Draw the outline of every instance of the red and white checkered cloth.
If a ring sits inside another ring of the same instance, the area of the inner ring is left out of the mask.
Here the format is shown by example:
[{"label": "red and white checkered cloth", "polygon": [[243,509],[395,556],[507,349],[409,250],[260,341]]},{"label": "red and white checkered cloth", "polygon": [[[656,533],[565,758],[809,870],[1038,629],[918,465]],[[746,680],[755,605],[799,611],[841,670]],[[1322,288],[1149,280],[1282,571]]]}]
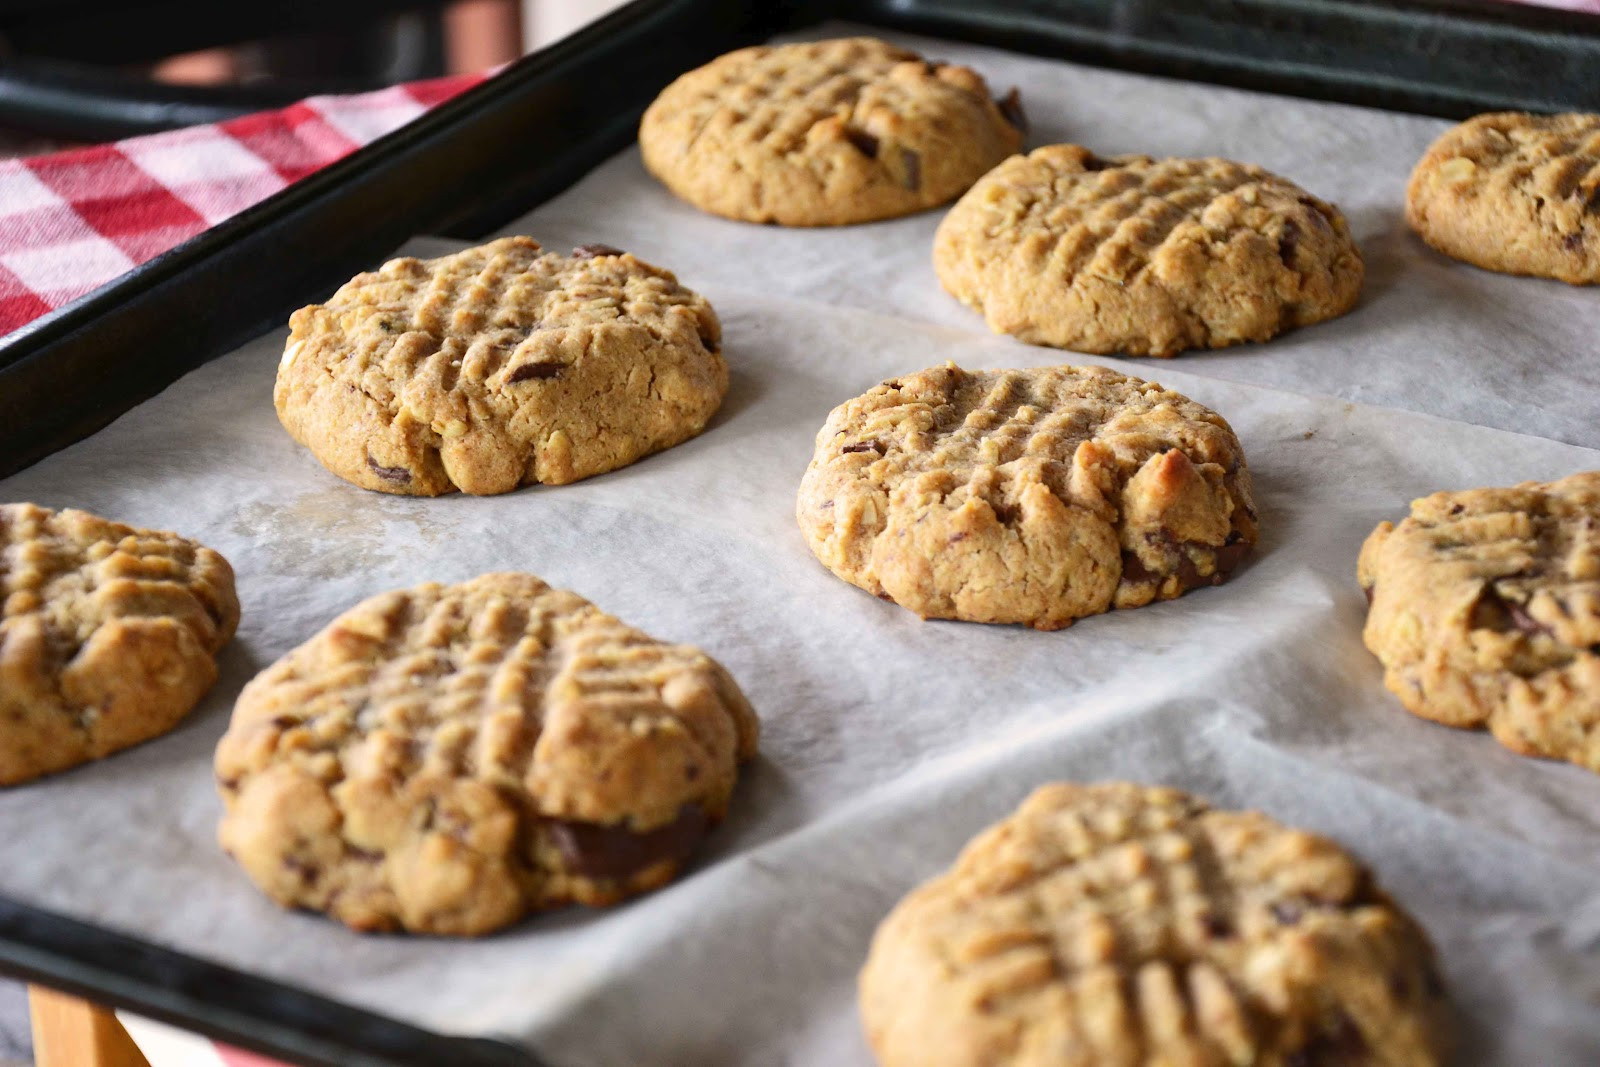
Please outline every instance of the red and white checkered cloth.
[{"label": "red and white checkered cloth", "polygon": [[10,331],[90,291],[423,113],[430,107],[480,82],[485,75],[472,74],[411,83],[365,94],[311,98],[281,110],[258,113],[214,125],[199,126],[31,158],[0,161],[0,335]]},{"label": "red and white checkered cloth", "polygon": [[290,1067],[280,1062],[237,1049],[125,1011],[118,1011],[117,1018],[151,1067]]}]

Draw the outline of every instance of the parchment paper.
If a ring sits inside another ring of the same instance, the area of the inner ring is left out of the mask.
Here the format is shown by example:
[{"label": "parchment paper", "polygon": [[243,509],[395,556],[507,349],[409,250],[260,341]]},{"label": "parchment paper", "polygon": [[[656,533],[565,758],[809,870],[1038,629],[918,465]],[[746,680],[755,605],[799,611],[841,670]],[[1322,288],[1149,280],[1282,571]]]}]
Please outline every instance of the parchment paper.
[{"label": "parchment paper", "polygon": [[[1406,170],[1439,122],[1120,75],[938,43],[912,42],[1023,87],[1038,143],[1072,135],[1103,151],[1216,152],[1267,163],[1346,207],[1369,258],[1367,297],[1350,317],[1264,345],[1167,362],[1094,360],[1165,383],[1224,413],[1240,433],[1255,478],[1264,532],[1258,555],[1224,587],[1084,621],[1056,634],[921,620],[838,581],[811,558],[792,519],[794,491],[827,411],[883,378],[952,358],[970,368],[1050,364],[1071,357],[995,337],[940,291],[925,260],[937,214],[862,228],[803,232],[714,221],[676,203],[646,179],[631,149],[514,228],[558,246],[603,239],[673,267],[722,314],[734,387],[703,437],[606,477],[492,498],[403,499],[362,491],[329,475],[277,425],[269,395],[283,336],[276,333],[200,369],[96,436],[0,483],[0,498],[78,507],[198,537],[236,566],[245,615],[215,691],[175,734],[98,764],[0,794],[0,892],[444,1032],[505,1037],[566,1065],[867,1064],[852,988],[874,926],[904,892],[949,864],[962,844],[1045,780],[1123,778],[1174,785],[1336,836],[1363,857],[1436,939],[1463,1033],[1464,1063],[1564,1065],[1600,1063],[1600,775],[1516,756],[1486,737],[1420,722],[1387,694],[1359,636],[1364,606],[1353,573],[1364,535],[1422,493],[1600,469],[1594,446],[1592,336],[1600,293],[1486,274],[1438,259],[1405,233],[1398,212]],[[491,569],[530,569],[663,638],[698,643],[729,666],[763,717],[762,752],[700,862],[674,886],[612,911],[554,913],[478,942],[358,935],[320,917],[277,910],[217,848],[209,756],[244,681],[363,596],[428,579],[457,581]]]}]

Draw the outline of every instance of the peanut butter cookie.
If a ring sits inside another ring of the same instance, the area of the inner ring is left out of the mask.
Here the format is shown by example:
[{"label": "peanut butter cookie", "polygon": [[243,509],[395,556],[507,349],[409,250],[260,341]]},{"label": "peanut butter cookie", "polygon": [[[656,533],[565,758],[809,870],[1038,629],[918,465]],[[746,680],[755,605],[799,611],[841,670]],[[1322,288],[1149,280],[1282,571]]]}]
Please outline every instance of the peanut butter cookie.
[{"label": "peanut butter cookie", "polygon": [[1480,115],[1448,130],[1435,141],[1414,169],[1408,189],[1406,214],[1409,224],[1429,245],[1449,256],[1488,270],[1551,278],[1577,285],[1600,283],[1600,114],[1538,115],[1510,112]]},{"label": "peanut butter cookie", "polygon": [[1163,387],[1095,366],[969,372],[951,364],[895,378],[834,409],[821,431],[799,492],[796,516],[814,554],[840,578],[927,617],[1028,625],[1048,631],[1114,607],[1134,607],[1224,581],[1257,540],[1257,523],[1241,446],[1223,417]]},{"label": "peanut butter cookie", "polygon": [[1185,350],[1267,340],[1287,329],[1337,317],[1355,305],[1363,278],[1363,261],[1340,210],[1259,167],[1218,159],[1158,159],[1133,155],[1102,158],[1076,145],[1054,145],[1008,160],[976,183],[943,220],[936,235],[933,262],[945,290],[984,315],[991,329],[1034,343],[1091,352],[1168,357]]},{"label": "peanut butter cookie", "polygon": [[1016,812],[969,843],[952,869],[909,894],[879,927],[860,981],[860,1009],[870,1042],[883,1067],[1134,1067],[1154,1064],[1380,1067],[1433,1067],[1446,1059],[1450,1018],[1424,931],[1376,886],[1370,874],[1331,840],[1283,826],[1258,813],[1217,811],[1179,791],[1121,784],[1053,785],[1038,789]]},{"label": "peanut butter cookie", "polygon": [[214,763],[226,809],[219,840],[263,890],[280,904],[320,910],[358,929],[475,936],[504,926],[529,912],[576,902],[600,907],[666,883],[727,810],[740,763],[754,756],[758,722],[738,687],[718,664],[693,647],[663,644],[530,575],[504,572],[449,586],[431,584],[369,598],[260,674],[242,692]]},{"label": "peanut butter cookie", "polygon": [[722,401],[728,382],[717,317],[703,298],[680,285],[671,273],[604,245],[582,246],[569,256],[550,253],[529,237],[510,237],[435,260],[397,259],[344,285],[328,302],[296,311],[273,395],[280,420],[330,471],[364,488],[405,495],[496,494],[534,483],[560,485],[615,469],[699,434]]},{"label": "peanut butter cookie", "polygon": [[1586,472],[1549,483],[1525,483],[1512,488],[1441,492],[1416,500],[1398,526],[1385,521],[1369,536],[1360,553],[1357,575],[1371,602],[1363,640],[1384,665],[1386,685],[1413,714],[1452,726],[1489,729],[1501,743],[1520,753],[1564,759],[1600,773],[1600,472]]},{"label": "peanut butter cookie", "polygon": [[240,616],[232,569],[220,554],[175,534],[131,527],[72,508],[57,512],[29,504],[0,504],[0,785],[12,785],[97,759],[171,731],[217,680],[216,654],[234,633]]},{"label": "peanut butter cookie", "polygon": [[707,212],[741,220],[799,226],[848,224],[900,216],[947,202],[1022,144],[1021,113],[1015,90],[997,105],[980,75],[968,68],[923,60],[914,53],[865,37],[739,49],[679,78],[664,90],[643,116],[639,138],[645,166],[675,194]]}]

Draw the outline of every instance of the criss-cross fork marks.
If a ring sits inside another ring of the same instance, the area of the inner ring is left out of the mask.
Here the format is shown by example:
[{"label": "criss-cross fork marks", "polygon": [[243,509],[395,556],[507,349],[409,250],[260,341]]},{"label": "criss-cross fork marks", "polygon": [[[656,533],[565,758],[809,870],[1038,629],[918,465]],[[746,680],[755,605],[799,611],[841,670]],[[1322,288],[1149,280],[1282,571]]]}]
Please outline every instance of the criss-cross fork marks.
[{"label": "criss-cross fork marks", "polygon": [[738,50],[682,76],[666,88],[645,112],[639,131],[645,166],[677,195],[711,213],[749,221],[803,226],[836,225],[893,217],[948,201],[1020,146],[1019,116],[1010,98],[1002,111],[979,73],[962,66],[923,60],[915,54],[868,37]]},{"label": "criss-cross fork marks", "polygon": [[873,64],[842,62],[819,67],[786,65],[769,73],[764,71],[746,83],[734,77],[723,78],[723,86],[730,92],[707,118],[725,123],[732,139],[762,144],[778,156],[792,156],[804,152],[808,131],[818,123],[840,115],[853,113],[863,90],[873,76],[887,72],[894,60]]},{"label": "criss-cross fork marks", "polygon": [[[1154,159],[1137,155],[1101,159],[1070,145],[1053,153],[1045,149],[1011,166],[1019,170],[1036,166],[1048,169],[1047,181],[1004,183],[990,199],[993,206],[988,231],[993,238],[1006,229],[1055,235],[1047,257],[1052,284],[1070,286],[1085,276],[1124,286],[1150,267],[1164,244],[1188,221],[1206,226],[1208,241],[1223,246],[1238,229],[1271,228],[1264,235],[1278,242],[1285,268],[1294,267],[1296,238],[1306,227],[1331,232],[1332,209],[1261,168],[1221,159]],[[1236,193],[1240,202],[1221,211],[1212,206]],[[1250,211],[1270,196],[1276,213]]]},{"label": "criss-cross fork marks", "polygon": [[[808,46],[761,49],[717,62],[708,71],[709,75],[692,98],[679,103],[700,132],[713,123],[726,128],[730,140],[762,145],[780,157],[804,154],[810,129],[820,122],[855,112],[868,85],[884,88],[888,73],[899,64],[917,59],[916,54],[871,40],[857,38],[827,41]],[[687,139],[686,150],[691,149],[695,138]]]},{"label": "criss-cross fork marks", "polygon": [[1571,114],[1550,116],[1486,115],[1463,125],[1445,139],[1446,152],[1471,166],[1445,162],[1446,178],[1453,183],[1477,185],[1500,194],[1522,189],[1539,199],[1539,207],[1572,199],[1594,215],[1600,215],[1600,115]]},{"label": "criss-cross fork marks", "polygon": [[1057,181],[1057,202],[1043,214],[1046,223],[1062,232],[1050,259],[1063,285],[1070,285],[1083,273],[1123,285],[1149,266],[1158,249],[1186,219],[1199,219],[1213,202],[1249,183],[1262,181],[1266,176],[1257,170],[1228,164],[1225,173],[1197,173],[1204,161],[1177,160],[1141,174],[1119,169],[1102,181],[1084,182],[1064,178]]},{"label": "criss-cross fork marks", "polygon": [[1059,143],[1008,159],[979,180],[941,223],[935,238],[934,263],[945,289],[983,314],[992,328],[1037,343],[1092,352],[1171,356],[1186,349],[1266,340],[1284,330],[1325,320],[1349,310],[1359,293],[1364,265],[1339,210],[1260,167],[1219,159],[1155,159],[1144,156],[1099,157],[1081,146]]},{"label": "criss-cross fork marks", "polygon": [[1358,578],[1370,602],[1362,639],[1384,667],[1384,683],[1412,713],[1452,726],[1489,729],[1500,742],[1520,753],[1564,759],[1600,772],[1600,510],[1600,472],[1583,472],[1554,482],[1438,493],[1412,502],[1411,514],[1398,524],[1382,523],[1366,539],[1358,559]]},{"label": "criss-cross fork marks", "polygon": [[[868,459],[879,454],[889,460],[883,489],[892,494],[895,484],[935,471],[953,488],[982,480],[984,494],[1003,506],[1009,479],[1004,475],[1020,461],[1029,460],[1029,477],[1038,477],[1060,498],[1072,500],[1071,465],[1080,444],[1093,439],[1122,461],[1122,477],[1131,476],[1148,457],[1173,448],[1183,449],[1195,463],[1212,462],[1233,469],[1240,460],[1225,423],[1214,413],[1157,385],[1098,368],[1062,367],[1049,372],[1018,371],[966,372],[944,367],[893,382],[863,399],[860,423],[836,438],[838,455],[848,457],[867,449]],[[1115,500],[1119,487],[1106,486],[1105,495]]]},{"label": "criss-cross fork marks", "polygon": [[72,509],[55,512],[29,504],[0,504],[0,665],[0,785],[11,785],[108,755],[166,732],[193,708],[217,677],[216,653],[232,635],[240,617],[231,567],[219,554],[170,533],[135,528]]},{"label": "criss-cross fork marks", "polygon": [[497,384],[502,388],[533,378],[557,376],[525,370],[530,344],[538,335],[629,322],[659,337],[674,306],[692,309],[703,345],[714,351],[717,345],[717,325],[696,294],[683,288],[667,272],[610,256],[569,257],[549,253],[531,239],[513,236],[430,263],[408,258],[389,262],[378,272],[360,275],[338,291],[324,307],[355,343],[348,353],[329,351],[328,356],[354,359],[378,394],[386,395],[393,410],[400,401],[391,384],[424,374],[447,391],[469,384],[476,391]]},{"label": "criss-cross fork marks", "polygon": [[224,845],[275,900],[322,909],[357,927],[475,935],[505,925],[527,911],[578,901],[599,906],[656,886],[672,876],[704,832],[726,812],[740,763],[754,755],[758,727],[753,712],[720,666],[696,649],[656,642],[570,592],[554,590],[532,575],[500,572],[449,587],[431,584],[370,598],[260,674],[241,694],[214,765],[228,811],[220,832]]},{"label": "criss-cross fork marks", "polygon": [[548,587],[529,576],[490,576],[458,587],[426,586],[376,597],[336,620],[324,633],[270,669],[240,701],[241,722],[252,720],[254,696],[273,695],[272,726],[282,734],[298,732],[290,748],[307,755],[318,751],[346,761],[374,761],[373,769],[404,778],[423,771],[449,778],[476,778],[513,787],[525,785],[530,762],[553,703],[624,701],[639,715],[638,729],[652,729],[652,719],[671,715],[659,696],[676,678],[712,678],[717,668],[695,648],[663,644],[611,617],[573,593]]},{"label": "criss-cross fork marks", "polygon": [[0,604],[8,636],[19,637],[31,618],[41,623],[43,642],[33,647],[42,660],[34,665],[43,674],[55,673],[67,665],[101,627],[118,620],[170,617],[189,627],[205,651],[213,652],[230,637],[238,616],[227,568],[217,556],[174,534],[137,529],[74,510],[55,512],[29,504],[0,505]]},{"label": "criss-cross fork marks", "polygon": [[978,928],[950,946],[949,966],[962,972],[978,1004],[991,1013],[1015,1010],[1061,983],[1070,985],[1112,968],[1122,972],[1120,1016],[1129,1031],[1147,1035],[1151,1053],[1185,1027],[1184,1021],[1204,1017],[1213,1028],[1208,1037],[1233,1054],[1249,1055],[1259,1048],[1257,1015],[1265,1013],[1247,971],[1238,973],[1241,931],[1269,930],[1261,945],[1245,949],[1269,953],[1271,941],[1290,928],[1281,923],[1268,927],[1274,905],[1286,916],[1309,907],[1303,897],[1288,894],[1275,902],[1271,886],[1259,901],[1233,883],[1233,864],[1220,859],[1205,820],[1140,826],[1129,832],[1096,825],[1073,812],[1062,815],[1062,832],[1076,839],[1079,846],[1029,870],[1021,880],[997,883],[983,871],[956,871],[955,879],[971,878],[975,891],[989,895],[983,909],[1013,917],[1017,922],[995,929]]},{"label": "criss-cross fork marks", "polygon": [[529,483],[563,484],[615,468],[701,431],[728,387],[718,319],[708,303],[665,270],[604,246],[581,246],[568,256],[547,253],[531,238],[511,237],[434,260],[399,259],[352,280],[325,303],[297,310],[274,388],[275,405],[286,428],[333,472],[366,488],[413,495],[506,492]]},{"label": "criss-cross fork marks", "polygon": [[[1319,1062],[1312,1053],[1359,1052],[1370,1034],[1410,1044],[1439,994],[1428,948],[1415,928],[1378,893],[1366,872],[1333,843],[1248,812],[1215,812],[1177,790],[1108,784],[1095,786],[1052,785],[1040,789],[1012,816],[971,843],[951,871],[910,896],[886,923],[877,943],[871,960],[862,986],[869,1030],[888,1030],[880,1013],[907,1010],[889,989],[877,990],[878,973],[895,974],[895,963],[938,974],[961,990],[942,1009],[974,1013],[973,1027],[992,1026],[1003,1046],[989,1051],[1022,1062],[1135,1063],[1221,1056],[1225,1062]],[[1341,954],[1311,962],[1307,948],[1322,939],[1342,945]],[[1393,1018],[1410,1011],[1418,1019],[1396,1025]]]},{"label": "criss-cross fork marks", "polygon": [[1063,366],[1025,370],[966,371],[952,364],[893,379],[835,409],[820,432],[798,495],[797,518],[817,558],[845,580],[927,617],[1030,625],[1049,630],[1114,607],[1135,607],[1226,580],[1257,540],[1256,518],[1240,443],[1221,416],[1159,386],[1097,367]]},{"label": "criss-cross fork marks", "polygon": [[1478,590],[1465,624],[1470,628],[1518,637],[1525,646],[1517,665],[1534,671],[1566,666],[1576,657],[1600,652],[1600,473],[1589,472],[1546,485],[1533,483],[1509,489],[1436,494],[1417,502],[1410,517],[1391,536],[1421,539],[1445,567]]},{"label": "criss-cross fork marks", "polygon": [[1445,131],[1431,146],[1413,170],[1407,189],[1406,215],[1409,225],[1430,245],[1449,256],[1488,270],[1550,278],[1574,285],[1600,284],[1600,114],[1538,115],[1506,112],[1479,115]]}]

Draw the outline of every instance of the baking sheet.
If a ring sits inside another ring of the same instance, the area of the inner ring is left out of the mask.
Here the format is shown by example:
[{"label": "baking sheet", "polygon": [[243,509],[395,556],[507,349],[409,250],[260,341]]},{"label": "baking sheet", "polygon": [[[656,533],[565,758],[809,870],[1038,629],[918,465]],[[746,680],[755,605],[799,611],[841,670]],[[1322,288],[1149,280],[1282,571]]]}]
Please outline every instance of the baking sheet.
[{"label": "baking sheet", "polygon": [[[1406,167],[1440,122],[1170,83],[913,39],[929,54],[977,63],[1001,87],[1022,83],[1038,143],[1072,133],[1103,151],[1220,152],[1269,164],[1347,207],[1369,258],[1368,296],[1349,318],[1264,345],[1170,362],[1094,360],[1175,387],[1227,416],[1240,434],[1255,480],[1264,533],[1258,555],[1225,586],[1048,633],[920,620],[837,580],[810,557],[792,517],[794,491],[827,410],[883,378],[951,358],[970,368],[1047,365],[1065,357],[995,337],[940,292],[925,259],[936,214],[856,229],[799,232],[718,222],[678,205],[645,178],[631,149],[516,227],[556,246],[604,239],[671,266],[721,313],[733,383],[726,405],[703,437],[606,477],[492,498],[403,499],[361,491],[328,475],[279,428],[269,401],[281,333],[203,367],[94,437],[0,483],[0,499],[79,507],[200,538],[234,562],[245,612],[214,693],[173,735],[93,766],[0,794],[0,892],[443,1032],[506,1037],[566,1065],[868,1064],[853,1006],[853,982],[874,925],[906,890],[948,865],[962,844],[1044,780],[1125,778],[1176,785],[1336,836],[1369,862],[1437,940],[1471,1064],[1600,1063],[1600,775],[1510,754],[1488,738],[1415,720],[1386,693],[1359,636],[1364,604],[1353,573],[1361,538],[1416,494],[1599,469],[1589,349],[1600,294],[1485,274],[1439,260],[1404,233],[1398,211]],[[316,916],[278,911],[217,848],[209,758],[238,690],[251,675],[365,595],[427,579],[457,581],[491,569],[529,569],[665,639],[697,643],[727,664],[764,718],[763,750],[699,863],[668,889],[608,912],[565,911],[476,942],[355,934]]]}]

